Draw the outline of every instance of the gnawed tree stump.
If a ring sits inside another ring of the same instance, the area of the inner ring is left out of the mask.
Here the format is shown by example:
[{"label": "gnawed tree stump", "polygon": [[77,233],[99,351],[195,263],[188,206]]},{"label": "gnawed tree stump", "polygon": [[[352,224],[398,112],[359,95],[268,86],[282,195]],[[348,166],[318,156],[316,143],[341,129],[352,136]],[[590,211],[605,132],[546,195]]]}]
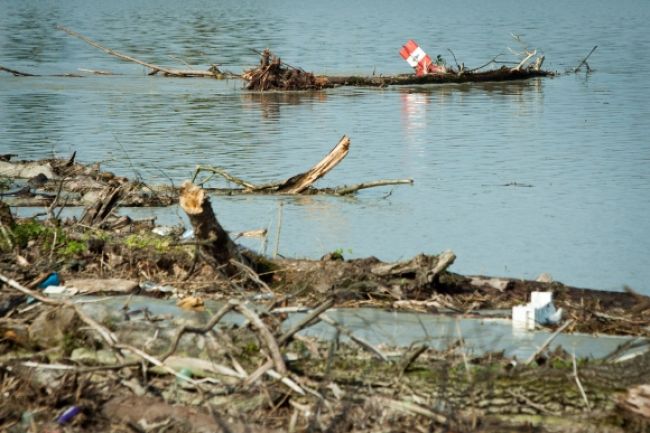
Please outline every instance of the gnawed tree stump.
[{"label": "gnawed tree stump", "polygon": [[232,269],[230,262],[231,259],[239,260],[239,254],[237,246],[230,238],[228,234],[219,223],[215,215],[209,198],[203,189],[193,184],[189,181],[185,181],[181,187],[179,203],[181,207],[186,213],[194,230],[195,237],[199,242],[199,248],[204,257],[209,261],[218,266],[222,266],[226,269],[226,273],[231,273]]}]

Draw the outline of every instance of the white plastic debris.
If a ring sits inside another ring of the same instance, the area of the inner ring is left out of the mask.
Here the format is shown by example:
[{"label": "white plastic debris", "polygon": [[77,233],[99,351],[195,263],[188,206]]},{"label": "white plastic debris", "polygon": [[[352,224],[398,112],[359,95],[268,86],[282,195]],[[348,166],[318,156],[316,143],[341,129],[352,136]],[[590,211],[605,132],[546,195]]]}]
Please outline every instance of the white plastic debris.
[{"label": "white plastic debris", "polygon": [[559,323],[562,317],[562,308],[556,309],[552,301],[552,292],[535,292],[531,292],[531,301],[525,305],[514,306],[512,312],[512,325],[516,328],[521,328],[529,330],[534,330],[536,325],[550,325]]},{"label": "white plastic debris", "polygon": [[174,227],[168,226],[157,226],[152,229],[152,233],[156,234],[160,236],[167,236],[171,235],[174,231]]},{"label": "white plastic debris", "polygon": [[78,292],[77,288],[68,287],[61,285],[53,285],[49,286],[43,290],[43,293],[52,296],[59,296],[68,297],[76,295]]}]

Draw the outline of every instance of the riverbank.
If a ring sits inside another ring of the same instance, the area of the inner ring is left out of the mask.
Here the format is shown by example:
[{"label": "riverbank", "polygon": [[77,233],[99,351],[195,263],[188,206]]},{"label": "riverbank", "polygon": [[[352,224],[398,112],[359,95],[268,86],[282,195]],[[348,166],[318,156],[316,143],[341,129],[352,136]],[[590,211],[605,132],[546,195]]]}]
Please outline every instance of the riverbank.
[{"label": "riverbank", "polygon": [[[0,270],[5,283],[0,291],[1,385],[3,392],[14,397],[0,412],[1,429],[11,431],[94,431],[99,427],[116,431],[235,431],[427,431],[646,431],[648,427],[646,385],[650,369],[650,356],[642,350],[650,333],[650,298],[632,292],[606,292],[565,286],[561,283],[460,275],[450,271],[456,255],[450,252],[387,263],[373,257],[346,261],[339,250],[314,261],[264,257],[237,246],[233,235],[203,233],[202,224],[219,224],[204,214],[210,207],[208,192],[188,183],[177,191],[194,227],[193,235],[182,227],[157,228],[153,219],[137,220],[113,214],[120,201],[115,188],[135,186],[136,182],[79,166],[87,182],[106,182],[78,220],[58,218],[66,177],[52,181],[54,195],[41,218],[18,219],[3,205]],[[453,333],[445,350],[418,343],[401,348],[368,342],[331,317],[334,308],[374,307],[394,311],[417,311],[465,318],[499,316],[515,305],[527,303],[532,290],[553,291],[555,305],[564,309],[563,331],[637,336],[606,358],[597,360],[572,356],[569,347],[536,351],[527,359],[517,359],[494,350],[475,355],[461,334]],[[157,310],[131,306],[135,294],[169,302],[196,314],[178,318]],[[323,341],[300,333],[320,321],[334,329],[334,336]],[[81,295],[98,297],[127,296],[121,307],[107,308]],[[24,183],[30,193],[39,185],[37,173]],[[290,312],[304,312],[299,320],[288,321]],[[641,345],[641,351],[628,352],[633,345]],[[218,246],[219,239],[231,242]]]}]

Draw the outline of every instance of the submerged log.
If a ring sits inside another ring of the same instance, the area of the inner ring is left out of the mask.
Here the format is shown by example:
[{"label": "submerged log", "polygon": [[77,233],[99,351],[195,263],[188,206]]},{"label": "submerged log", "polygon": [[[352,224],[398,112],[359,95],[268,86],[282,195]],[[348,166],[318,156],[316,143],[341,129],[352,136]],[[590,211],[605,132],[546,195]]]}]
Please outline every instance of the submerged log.
[{"label": "submerged log", "polygon": [[325,87],[348,86],[359,86],[382,87],[393,85],[413,85],[432,84],[459,83],[499,81],[508,81],[523,80],[538,77],[554,76],[553,72],[532,68],[512,69],[504,66],[498,69],[486,71],[465,71],[459,74],[451,72],[444,74],[430,74],[421,76],[417,76],[413,74],[406,74],[383,76],[333,76],[321,77],[327,80]]}]

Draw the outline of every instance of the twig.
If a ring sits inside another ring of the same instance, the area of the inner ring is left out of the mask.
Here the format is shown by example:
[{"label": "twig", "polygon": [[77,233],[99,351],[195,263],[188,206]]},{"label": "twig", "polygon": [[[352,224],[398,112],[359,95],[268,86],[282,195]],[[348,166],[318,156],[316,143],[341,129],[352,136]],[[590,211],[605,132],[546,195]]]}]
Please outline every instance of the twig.
[{"label": "twig", "polygon": [[[214,167],[198,165],[195,170],[192,180],[193,184],[200,171],[205,171],[210,172],[216,174],[231,182],[236,184],[246,189],[253,190],[260,189],[257,185],[253,184],[242,179],[232,175],[223,169],[219,167]],[[201,182],[203,183],[208,182],[207,181]]]},{"label": "twig", "polygon": [[588,64],[587,60],[599,46],[595,45],[586,57],[582,59],[582,60],[578,65],[572,72],[577,73],[584,64],[587,68],[588,73],[591,69]]},{"label": "twig", "polygon": [[274,252],[273,254],[273,258],[276,258],[279,252],[280,236],[282,223],[283,211],[283,203],[281,200],[278,205],[278,217],[276,233],[276,240]]},{"label": "twig", "polygon": [[405,412],[421,415],[429,418],[440,424],[446,425],[449,421],[447,417],[411,402],[401,400],[397,400],[385,397],[379,397],[379,400],[384,403],[386,407],[387,407]]},{"label": "twig", "polygon": [[400,376],[402,376],[410,367],[417,359],[418,357],[428,349],[428,345],[418,345],[413,349],[408,351],[402,356],[402,360],[400,362]]},{"label": "twig", "polygon": [[287,370],[277,342],[269,330],[256,313],[249,309],[245,306],[237,302],[234,307],[239,312],[250,322],[260,335],[268,348],[276,370],[282,375],[286,375]]},{"label": "twig", "polygon": [[447,48],[447,49],[451,55],[452,55],[457,68],[458,68],[458,73],[460,73],[462,72],[462,68],[461,67],[458,63],[457,59],[454,52],[449,48]]},{"label": "twig", "polygon": [[380,180],[362,183],[355,184],[348,186],[336,187],[333,192],[337,195],[347,195],[363,189],[371,188],[375,187],[392,185],[411,184],[411,186],[414,182],[413,179],[397,179],[393,180],[387,179],[389,180]]},{"label": "twig", "polygon": [[524,395],[520,393],[515,392],[511,390],[506,390],[510,395],[514,397],[522,400],[528,405],[535,409],[536,409],[542,413],[550,415],[558,416],[560,414],[547,409],[542,405],[534,402]]},{"label": "twig", "polygon": [[324,313],[319,316],[319,319],[328,324],[338,330],[341,334],[345,335],[349,338],[354,342],[364,349],[367,350],[386,363],[388,361],[387,357],[377,348],[360,338],[355,336],[351,331],[329,317]]},{"label": "twig", "polygon": [[236,301],[231,300],[216,313],[212,317],[206,325],[202,327],[197,327],[185,325],[179,330],[170,348],[159,358],[163,361],[173,354],[176,350],[179,342],[183,334],[187,332],[202,334],[209,332],[227,313],[234,309],[237,304]]},{"label": "twig", "polygon": [[10,73],[14,75],[15,76],[28,76],[32,77],[34,76],[38,76],[40,75],[30,74],[32,73],[23,72],[16,70],[0,65],[0,71],[5,71]]},{"label": "twig", "polygon": [[526,52],[526,56],[518,65],[511,69],[514,71],[517,71],[521,69],[529,60],[537,54],[537,50],[533,50],[532,52]]},{"label": "twig", "polygon": [[63,26],[58,25],[56,28],[72,36],[77,38],[98,49],[108,54],[130,62],[136,63],[151,69],[150,76],[162,71],[165,75],[172,76],[180,76],[187,77],[191,76],[204,77],[215,77],[215,73],[210,71],[182,70],[171,69],[142,61],[133,57],[123,54],[114,50],[103,46],[91,39]]},{"label": "twig", "polygon": [[290,329],[278,338],[278,344],[281,346],[289,342],[292,336],[304,328],[312,325],[315,321],[320,320],[319,317],[321,314],[333,306],[334,302],[334,298],[329,298],[323,302],[315,308],[301,320],[297,323]]},{"label": "twig", "polygon": [[471,73],[479,70],[493,63],[495,63],[497,58],[503,55],[504,54],[500,53],[492,58],[492,59],[483,65],[480,66],[469,70],[467,71]]},{"label": "twig", "polygon": [[545,350],[556,337],[565,329],[575,321],[573,319],[569,319],[561,326],[550,336],[548,338],[526,361],[525,364],[526,365],[530,364],[541,352]]},{"label": "twig", "polygon": [[250,279],[261,287],[265,292],[270,293],[274,293],[271,289],[264,281],[260,279],[259,275],[252,269],[248,266],[235,259],[230,259],[229,262],[234,266],[244,271],[248,275]]},{"label": "twig", "polygon": [[576,383],[583,399],[587,407],[587,409],[590,409],[590,404],[586,394],[579,378],[577,368],[577,364],[575,354],[575,350],[572,354],[573,372],[572,376],[573,376]]}]

